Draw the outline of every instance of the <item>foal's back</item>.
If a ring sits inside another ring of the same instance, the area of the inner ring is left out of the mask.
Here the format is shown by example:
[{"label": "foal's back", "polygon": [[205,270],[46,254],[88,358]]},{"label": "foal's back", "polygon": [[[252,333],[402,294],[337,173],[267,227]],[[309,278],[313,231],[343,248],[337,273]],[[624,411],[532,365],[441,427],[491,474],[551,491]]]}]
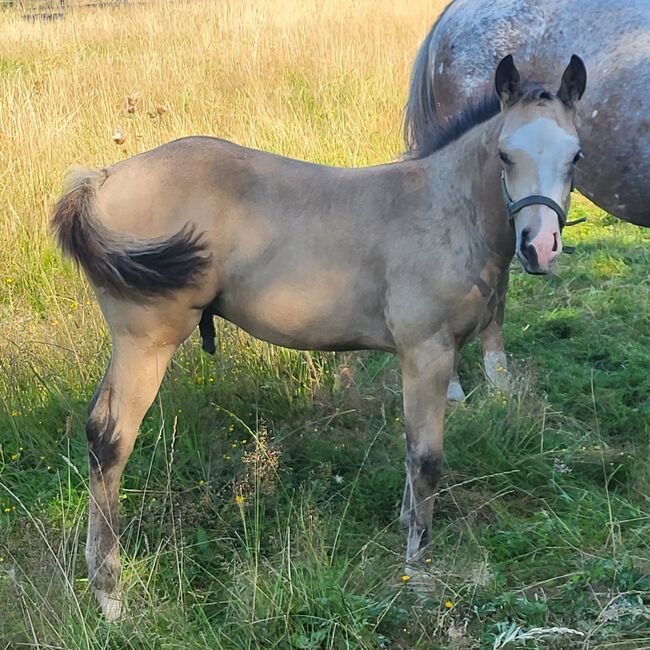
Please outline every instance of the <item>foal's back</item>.
[{"label": "foal's back", "polygon": [[360,169],[343,169],[303,162],[243,147],[216,138],[192,137],[175,141],[112,166],[98,192],[98,204],[106,228],[146,240],[170,236],[192,222],[211,255],[208,281],[202,283],[194,300],[264,340],[294,348],[334,350],[372,348],[391,350],[395,347],[384,317],[388,270],[398,256],[413,256],[413,250],[425,231],[435,231],[435,217],[426,174],[418,160]]}]

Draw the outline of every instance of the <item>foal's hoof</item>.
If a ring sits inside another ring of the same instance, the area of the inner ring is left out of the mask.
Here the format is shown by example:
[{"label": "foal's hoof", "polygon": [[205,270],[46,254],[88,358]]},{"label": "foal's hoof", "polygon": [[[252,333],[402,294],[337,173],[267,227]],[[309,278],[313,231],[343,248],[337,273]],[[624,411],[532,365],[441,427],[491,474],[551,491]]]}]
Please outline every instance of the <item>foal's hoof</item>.
[{"label": "foal's hoof", "polygon": [[423,562],[414,562],[405,566],[405,572],[404,577],[408,579],[404,580],[412,590],[413,589],[416,593],[425,594],[430,593],[434,588],[435,581],[432,573],[428,570],[427,565]]},{"label": "foal's hoof", "polygon": [[120,594],[110,595],[103,591],[98,591],[95,592],[96,597],[105,618],[108,622],[115,622],[121,617],[123,605],[121,596]]},{"label": "foal's hoof", "polygon": [[458,378],[456,377],[451,379],[448,386],[447,397],[448,400],[461,402],[465,400],[466,396]]}]

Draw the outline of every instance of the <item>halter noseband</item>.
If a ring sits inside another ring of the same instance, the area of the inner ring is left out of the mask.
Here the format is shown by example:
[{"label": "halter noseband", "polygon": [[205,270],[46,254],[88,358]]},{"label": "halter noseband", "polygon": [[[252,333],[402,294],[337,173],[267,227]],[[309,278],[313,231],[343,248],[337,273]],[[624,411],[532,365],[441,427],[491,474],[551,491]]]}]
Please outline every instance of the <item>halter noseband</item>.
[{"label": "halter noseband", "polygon": [[[549,197],[542,195],[529,195],[517,201],[513,200],[507,188],[505,174],[505,170],[501,171],[501,187],[503,199],[508,213],[509,220],[514,226],[514,217],[523,209],[532,205],[544,205],[550,208],[557,214],[561,232],[565,226],[574,226],[587,220],[584,217],[579,219],[567,222],[567,216],[566,212],[559,204]],[[563,247],[564,252],[571,254],[575,251],[575,247]],[[573,183],[570,190],[573,191]]]}]

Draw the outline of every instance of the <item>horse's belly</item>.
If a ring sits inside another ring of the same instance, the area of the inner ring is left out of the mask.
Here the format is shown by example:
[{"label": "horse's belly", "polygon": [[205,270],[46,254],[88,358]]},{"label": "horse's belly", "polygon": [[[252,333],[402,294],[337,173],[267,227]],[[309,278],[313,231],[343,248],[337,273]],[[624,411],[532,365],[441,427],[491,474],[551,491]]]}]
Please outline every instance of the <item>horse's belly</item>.
[{"label": "horse's belly", "polygon": [[215,310],[218,315],[232,322],[256,337],[271,343],[295,349],[336,350],[376,349],[392,351],[395,347],[392,337],[385,324],[383,314],[378,310],[370,309],[363,301],[329,290],[316,291],[314,287],[306,288],[284,285],[274,288],[267,288],[263,291],[250,293],[240,291],[235,294],[224,292],[215,303]]}]

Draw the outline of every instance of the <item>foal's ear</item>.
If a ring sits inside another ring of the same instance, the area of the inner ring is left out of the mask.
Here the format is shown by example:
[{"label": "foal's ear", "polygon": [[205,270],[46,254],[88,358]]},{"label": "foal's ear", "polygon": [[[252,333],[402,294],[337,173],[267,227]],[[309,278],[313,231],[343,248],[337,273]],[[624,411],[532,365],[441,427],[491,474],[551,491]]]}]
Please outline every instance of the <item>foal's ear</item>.
[{"label": "foal's ear", "polygon": [[566,106],[573,107],[578,100],[582,97],[586,86],[587,74],[585,65],[581,58],[576,55],[573,55],[569,64],[563,74],[560,87],[556,95]]},{"label": "foal's ear", "polygon": [[518,86],[520,79],[520,75],[513,61],[513,56],[509,54],[501,60],[497,67],[495,75],[495,86],[497,94],[501,102],[504,107],[514,103],[519,97]]}]

